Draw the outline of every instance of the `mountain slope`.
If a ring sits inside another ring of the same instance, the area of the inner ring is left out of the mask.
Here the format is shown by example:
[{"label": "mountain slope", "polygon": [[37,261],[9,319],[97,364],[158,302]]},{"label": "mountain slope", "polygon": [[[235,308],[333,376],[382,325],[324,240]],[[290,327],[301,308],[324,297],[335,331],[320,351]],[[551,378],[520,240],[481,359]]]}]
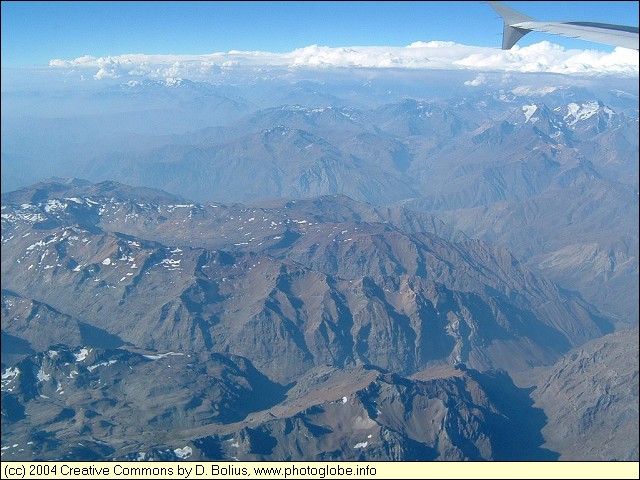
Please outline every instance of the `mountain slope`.
[{"label": "mountain slope", "polygon": [[[430,218],[408,212],[379,210],[338,197],[317,199],[334,218],[306,218],[310,204],[293,202],[266,207],[142,203],[118,199],[117,188],[105,195],[100,183],[94,196],[70,196],[69,190],[36,204],[6,205],[3,211],[3,277],[11,291],[48,304],[82,322],[105,330],[120,341],[144,348],[215,351],[246,356],[259,369],[278,382],[289,382],[310,367],[325,364],[347,366],[363,362],[408,375],[433,363],[463,362],[474,368],[504,368],[512,371],[550,362],[571,347],[609,331],[611,326],[577,298],[567,296],[551,283],[528,272],[508,252],[466,239],[453,244],[420,228],[441,228]],[[275,363],[270,359],[274,350],[286,352],[291,361]]]},{"label": "mountain slope", "polygon": [[[611,323],[584,302],[529,271],[506,250],[472,240],[428,214],[355,202],[341,195],[249,205],[195,204],[159,191],[139,190],[114,183],[52,182],[3,196],[2,221],[3,337],[19,347],[10,352],[3,375],[3,431],[9,431],[12,444],[31,445],[22,452],[6,451],[11,458],[70,459],[293,459],[297,458],[407,460],[554,459],[558,455],[542,446],[545,419],[524,390],[515,387],[506,372],[522,374],[534,366],[551,365],[569,349],[611,331]],[[49,328],[30,328],[45,321],[58,323],[67,335]],[[143,442],[139,432],[146,428],[156,432]],[[525,439],[512,434],[529,431]]]},{"label": "mountain slope", "polygon": [[536,407],[543,409],[550,420],[542,431],[546,441],[544,446],[560,453],[560,460],[575,461],[593,460],[606,461],[637,461],[639,456],[638,437],[638,327],[605,336],[573,350],[541,375],[537,388],[532,394]]},{"label": "mountain slope", "polygon": [[[554,459],[557,455],[540,447],[542,439],[539,431],[545,420],[540,410],[533,409],[525,391],[516,388],[505,373],[483,373],[448,367],[424,371],[410,379],[369,366],[343,369],[320,367],[306,373],[283,395],[285,388],[269,382],[240,357],[217,355],[207,358],[173,352],[160,353],[82,348],[72,349],[59,345],[25,359],[3,372],[2,411],[3,441],[8,443],[3,460],[94,460],[108,458],[136,460],[285,460],[449,460]],[[494,385],[501,385],[500,395],[495,389]]]}]

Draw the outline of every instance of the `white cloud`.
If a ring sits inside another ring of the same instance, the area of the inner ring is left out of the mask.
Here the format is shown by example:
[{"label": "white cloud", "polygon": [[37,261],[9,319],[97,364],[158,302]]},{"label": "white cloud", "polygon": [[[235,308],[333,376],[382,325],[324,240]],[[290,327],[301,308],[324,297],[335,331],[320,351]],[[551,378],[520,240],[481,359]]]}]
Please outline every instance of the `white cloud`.
[{"label": "white cloud", "polygon": [[482,73],[479,73],[475,78],[475,79],[468,81],[464,82],[465,87],[466,86],[473,86],[473,87],[482,85],[482,84],[486,83],[487,79],[486,75]]},{"label": "white cloud", "polygon": [[[154,55],[134,54],[97,58],[86,55],[73,60],[54,59],[49,62],[51,67],[73,69],[95,69],[94,78],[99,79],[126,76],[147,76],[153,78],[178,77],[192,79],[204,79],[230,69],[247,67],[258,68],[276,67],[289,69],[351,67],[377,68],[436,69],[453,69],[510,72],[545,72],[572,75],[611,75],[627,77],[637,77],[639,72],[638,51],[619,48],[610,53],[592,50],[568,50],[546,41],[524,47],[518,47],[505,51],[495,48],[469,46],[446,42],[433,41],[429,42],[415,42],[405,47],[332,47],[312,45],[286,53],[276,53],[256,51],[235,51],[215,53],[206,55]],[[474,80],[467,82],[468,86],[477,86],[486,80],[480,73]]]}]

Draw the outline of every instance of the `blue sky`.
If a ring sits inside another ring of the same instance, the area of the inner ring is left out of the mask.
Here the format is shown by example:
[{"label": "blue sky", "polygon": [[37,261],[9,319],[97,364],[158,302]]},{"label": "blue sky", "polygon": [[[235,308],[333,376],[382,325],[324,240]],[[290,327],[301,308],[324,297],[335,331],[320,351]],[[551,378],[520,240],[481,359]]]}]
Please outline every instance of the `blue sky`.
[{"label": "blue sky", "polygon": [[[71,60],[84,55],[99,57],[136,53],[153,54],[204,54],[234,50],[250,51],[289,52],[297,48],[313,45],[336,47],[361,46],[405,46],[414,42],[439,40],[486,47],[500,47],[502,22],[496,13],[483,2],[185,2],[30,2],[2,1],[2,66],[6,68],[48,64],[51,59]],[[502,2],[538,20],[584,20],[638,26],[638,2],[554,2]],[[517,45],[524,46],[545,40],[570,48],[612,51],[613,47],[532,32]]]}]

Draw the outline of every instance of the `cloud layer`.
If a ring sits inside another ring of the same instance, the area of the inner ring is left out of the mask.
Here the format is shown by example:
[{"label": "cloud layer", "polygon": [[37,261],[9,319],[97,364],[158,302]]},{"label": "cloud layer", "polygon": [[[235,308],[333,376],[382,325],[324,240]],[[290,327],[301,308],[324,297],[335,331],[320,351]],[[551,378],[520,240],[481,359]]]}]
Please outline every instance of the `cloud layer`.
[{"label": "cloud layer", "polygon": [[466,70],[571,74],[591,76],[610,75],[625,77],[637,77],[639,73],[639,56],[637,51],[619,48],[610,53],[593,50],[568,50],[546,41],[524,47],[515,46],[512,50],[505,51],[495,48],[477,47],[445,42],[416,42],[405,47],[330,47],[314,45],[298,49],[288,53],[276,53],[256,51],[234,51],[200,55],[157,55],[131,54],[96,58],[88,55],[71,60],[54,59],[49,62],[52,67],[90,72],[96,80],[129,76],[157,78],[177,77],[195,80],[204,80],[229,70],[248,67],[258,69],[274,67],[291,69],[306,68],[329,68],[344,67],[427,69],[461,69]]}]

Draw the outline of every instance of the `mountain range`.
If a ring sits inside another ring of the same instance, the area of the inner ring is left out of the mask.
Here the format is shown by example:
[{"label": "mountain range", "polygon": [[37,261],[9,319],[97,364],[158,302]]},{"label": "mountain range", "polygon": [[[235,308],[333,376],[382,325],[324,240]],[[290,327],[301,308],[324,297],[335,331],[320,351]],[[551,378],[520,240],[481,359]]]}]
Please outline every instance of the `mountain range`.
[{"label": "mountain range", "polygon": [[[565,84],[564,79],[524,77],[517,86],[443,87],[441,77],[427,75],[422,84],[414,77],[404,81],[389,74],[363,82],[343,80],[252,81],[247,85],[219,85],[176,79],[166,82],[126,82],[81,97],[99,113],[109,105],[109,113],[60,118],[16,115],[2,130],[3,193],[51,176],[86,178],[93,182],[111,181],[162,189],[197,202],[252,202],[277,198],[296,199],[338,194],[376,205],[397,206],[429,212],[472,237],[507,248],[532,270],[548,277],[563,288],[577,292],[603,312],[625,325],[635,325],[638,315],[638,130],[637,94],[594,82],[587,86]],[[132,111],[111,113],[124,105]]]},{"label": "mountain range", "polygon": [[309,72],[303,69],[198,82],[173,77],[160,80],[108,79],[45,95],[11,87],[2,91],[2,460],[632,460],[638,460],[638,82],[560,76],[453,72],[353,69]]},{"label": "mountain range", "polygon": [[[3,347],[3,438],[26,449],[5,453],[16,459],[184,458],[203,459],[386,459],[401,460],[556,459],[560,452],[543,447],[544,411],[534,406],[528,389],[516,386],[510,376],[555,363],[570,349],[612,331],[614,323],[578,297],[531,272],[506,250],[467,237],[428,214],[397,207],[377,207],[338,195],[254,204],[195,204],[163,192],[116,184],[75,181],[43,183],[2,196],[2,315]],[[527,441],[511,439],[514,427],[530,429]]]}]

